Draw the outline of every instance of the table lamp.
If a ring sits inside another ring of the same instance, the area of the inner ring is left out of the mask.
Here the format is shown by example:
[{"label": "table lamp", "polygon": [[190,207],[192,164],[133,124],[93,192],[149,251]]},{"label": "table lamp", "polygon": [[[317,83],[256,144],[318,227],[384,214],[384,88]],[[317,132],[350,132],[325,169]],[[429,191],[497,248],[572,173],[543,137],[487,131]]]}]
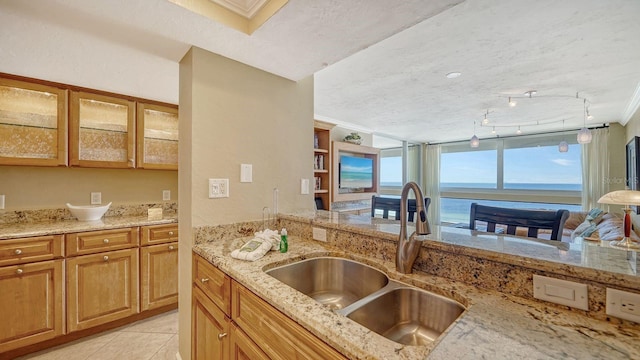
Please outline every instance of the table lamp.
[{"label": "table lamp", "polygon": [[616,247],[630,249],[640,249],[640,243],[630,238],[631,226],[631,216],[630,218],[631,209],[628,205],[640,205],[640,191],[630,190],[620,190],[607,193],[598,200],[598,203],[607,204],[624,205],[623,211],[625,212],[623,225],[624,227],[624,239],[617,241],[611,241],[610,245]]}]

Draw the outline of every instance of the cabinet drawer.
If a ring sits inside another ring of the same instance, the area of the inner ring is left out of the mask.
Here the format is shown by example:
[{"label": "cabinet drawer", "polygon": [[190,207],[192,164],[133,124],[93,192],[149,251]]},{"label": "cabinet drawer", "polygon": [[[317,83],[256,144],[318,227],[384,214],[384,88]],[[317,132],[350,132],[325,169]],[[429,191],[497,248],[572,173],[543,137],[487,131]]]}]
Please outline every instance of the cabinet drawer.
[{"label": "cabinet drawer", "polygon": [[107,230],[81,233],[68,234],[66,238],[66,252],[67,256],[72,256],[90,254],[105,251],[132,248],[137,247],[139,243],[138,228],[125,228],[121,229]]},{"label": "cabinet drawer", "polygon": [[194,254],[193,265],[193,283],[197,286],[221,309],[222,309],[228,317],[231,312],[231,303],[230,299],[231,291],[231,278],[211,264],[206,260],[200,256]]},{"label": "cabinet drawer", "polygon": [[46,260],[50,260],[63,257],[63,247],[64,235],[52,235],[48,236],[33,237],[0,241],[0,266],[11,265]]},{"label": "cabinet drawer", "polygon": [[332,359],[347,359],[341,354],[297,323],[233,280],[232,285],[232,319],[271,359],[315,359],[319,360]]},{"label": "cabinet drawer", "polygon": [[171,224],[169,225],[163,225],[145,226],[141,227],[142,234],[141,235],[141,245],[146,245],[160,243],[170,242],[178,240],[178,224]]}]

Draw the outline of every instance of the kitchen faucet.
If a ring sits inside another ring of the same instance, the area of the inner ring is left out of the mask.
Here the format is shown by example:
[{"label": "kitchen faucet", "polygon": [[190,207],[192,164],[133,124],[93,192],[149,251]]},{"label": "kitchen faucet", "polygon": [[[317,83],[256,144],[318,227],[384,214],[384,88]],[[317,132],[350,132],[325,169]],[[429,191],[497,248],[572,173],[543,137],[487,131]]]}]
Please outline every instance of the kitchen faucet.
[{"label": "kitchen faucet", "polygon": [[[419,186],[414,182],[408,182],[402,189],[400,209],[400,231],[397,248],[396,257],[396,271],[406,274],[410,273],[421,246],[421,240],[416,236],[427,235],[431,233],[429,224],[426,215],[424,204],[424,196]],[[413,190],[416,200],[415,230],[407,239],[407,210],[408,194],[410,190]]]}]

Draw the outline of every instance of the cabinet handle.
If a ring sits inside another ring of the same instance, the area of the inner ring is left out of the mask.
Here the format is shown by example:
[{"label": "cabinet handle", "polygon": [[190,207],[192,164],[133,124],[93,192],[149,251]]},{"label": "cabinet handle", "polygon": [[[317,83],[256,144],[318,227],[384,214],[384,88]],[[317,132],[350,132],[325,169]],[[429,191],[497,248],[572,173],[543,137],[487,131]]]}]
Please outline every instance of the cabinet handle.
[{"label": "cabinet handle", "polygon": [[228,333],[221,333],[219,334],[218,335],[218,339],[221,340],[228,335],[226,334]]},{"label": "cabinet handle", "polygon": [[174,234],[174,232],[173,231],[169,231],[168,235],[169,234],[171,236],[175,235]]},{"label": "cabinet handle", "polygon": [[203,284],[209,281],[209,279],[207,278],[203,278],[199,281],[201,281],[202,284],[203,282]]},{"label": "cabinet handle", "polygon": [[16,272],[16,274],[21,275],[23,273],[23,269],[17,269]]},{"label": "cabinet handle", "polygon": [[17,255],[21,255],[22,254],[22,250],[21,249],[17,249],[13,252]]},{"label": "cabinet handle", "polygon": [[106,254],[103,258],[104,261],[108,261],[109,259],[109,258]]},{"label": "cabinet handle", "polygon": [[174,246],[173,245],[169,245],[168,249],[169,247],[169,250],[174,250]]},{"label": "cabinet handle", "polygon": [[103,243],[107,244],[111,241],[107,238],[105,238],[103,241]]}]

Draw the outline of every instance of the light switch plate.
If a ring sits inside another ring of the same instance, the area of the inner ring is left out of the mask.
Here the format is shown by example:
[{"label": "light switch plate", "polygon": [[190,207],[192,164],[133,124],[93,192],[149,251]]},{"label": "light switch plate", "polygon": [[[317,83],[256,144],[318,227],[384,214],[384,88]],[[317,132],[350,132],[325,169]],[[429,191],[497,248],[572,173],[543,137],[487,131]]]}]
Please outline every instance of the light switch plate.
[{"label": "light switch plate", "polygon": [[251,183],[252,181],[252,164],[241,164],[241,171],[240,182],[247,183]]},{"label": "light switch plate", "polygon": [[640,294],[627,292],[615,289],[607,288],[606,291],[606,314],[638,323],[640,323]]},{"label": "light switch plate", "polygon": [[577,283],[544,276],[533,275],[533,282],[534,298],[572,307],[584,310],[588,310],[588,292],[586,284]]},{"label": "light switch plate", "polygon": [[0,195],[0,210],[5,208],[5,195]]},{"label": "light switch plate", "polygon": [[101,192],[91,192],[91,199],[90,204],[93,205],[99,205],[102,203],[101,198]]},{"label": "light switch plate", "polygon": [[170,201],[171,199],[171,191],[169,190],[163,190],[162,194],[163,200],[164,201]]},{"label": "light switch plate", "polygon": [[209,198],[220,198],[229,197],[229,179],[209,179]]},{"label": "light switch plate", "polygon": [[308,194],[309,194],[309,179],[303,179],[305,178],[301,179],[301,194],[305,195]]}]

